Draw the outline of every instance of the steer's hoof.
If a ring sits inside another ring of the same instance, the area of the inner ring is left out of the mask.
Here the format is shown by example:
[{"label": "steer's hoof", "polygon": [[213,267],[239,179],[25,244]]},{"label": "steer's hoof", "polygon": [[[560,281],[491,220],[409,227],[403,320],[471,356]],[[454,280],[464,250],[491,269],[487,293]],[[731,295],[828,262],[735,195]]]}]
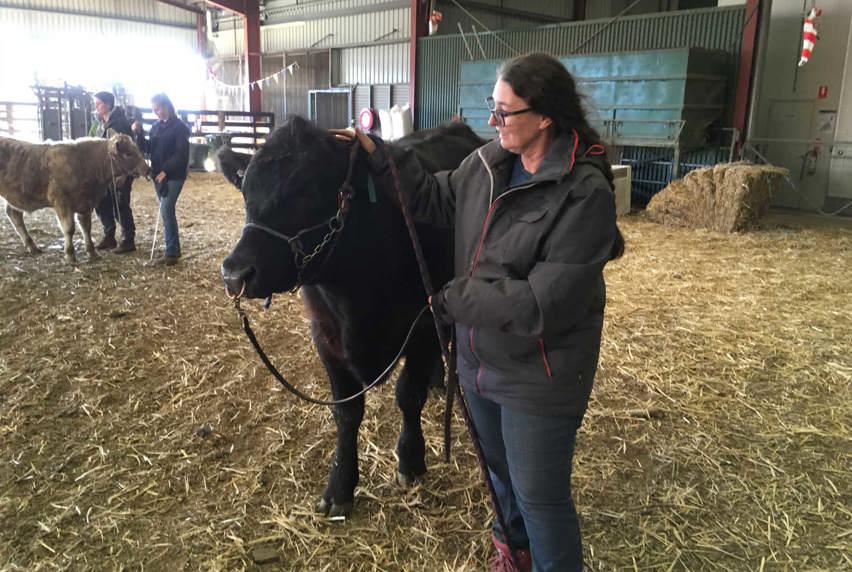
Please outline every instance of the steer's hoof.
[{"label": "steer's hoof", "polygon": [[405,487],[410,487],[415,485],[421,481],[423,477],[426,473],[425,469],[424,471],[412,473],[408,474],[401,471],[397,471],[397,482],[400,486]]},{"label": "steer's hoof", "polygon": [[353,501],[346,502],[338,505],[331,500],[323,498],[316,504],[316,511],[328,517],[339,517],[341,516],[346,517],[352,512],[354,504]]}]

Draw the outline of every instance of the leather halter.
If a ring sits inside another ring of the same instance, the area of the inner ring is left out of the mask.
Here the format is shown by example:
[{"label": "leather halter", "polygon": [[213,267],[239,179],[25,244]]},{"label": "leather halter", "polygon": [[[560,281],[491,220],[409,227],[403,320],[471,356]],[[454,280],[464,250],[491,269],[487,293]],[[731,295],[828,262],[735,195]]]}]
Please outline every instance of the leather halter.
[{"label": "leather halter", "polygon": [[[304,282],[304,273],[309,264],[331,243],[335,236],[343,230],[351,201],[354,197],[355,190],[351,183],[356,156],[360,145],[356,138],[350,150],[346,178],[339,189],[337,197],[338,208],[335,214],[326,220],[315,225],[301,229],[293,235],[289,236],[260,223],[252,222],[246,222],[242,230],[253,228],[267,233],[286,242],[293,255],[294,262],[298,271],[296,282],[290,291],[296,291]],[[324,228],[328,229],[322,238],[310,252],[306,252],[302,239],[306,235]],[[336,240],[332,245],[326,257],[327,261],[336,246]]]}]

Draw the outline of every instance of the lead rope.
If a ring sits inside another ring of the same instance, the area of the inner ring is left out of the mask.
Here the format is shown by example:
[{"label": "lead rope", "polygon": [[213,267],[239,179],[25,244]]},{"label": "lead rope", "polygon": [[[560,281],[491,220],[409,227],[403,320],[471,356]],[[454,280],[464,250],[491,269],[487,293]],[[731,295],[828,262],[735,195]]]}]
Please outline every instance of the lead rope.
[{"label": "lead rope", "polygon": [[245,289],[245,284],[243,290],[235,296],[228,293],[226,287],[226,294],[233,299],[235,308],[240,318],[245,333],[261,360],[273,376],[283,387],[296,396],[308,402],[319,405],[334,406],[346,403],[361,397],[381,382],[391,371],[395,367],[407,346],[415,327],[427,310],[429,306],[424,306],[417,315],[411,325],[398,353],[383,371],[371,382],[360,391],[345,398],[337,400],[322,400],[311,397],[301,391],[286,379],[272,363],[260,345],[249,323],[248,317],[240,305],[240,301]]},{"label": "lead rope", "polygon": [[[111,177],[113,199],[112,204],[114,218],[116,223],[120,223],[119,208],[116,184],[116,180],[114,166],[113,158],[109,151],[109,145],[107,152],[110,164],[112,179]],[[124,228],[122,226],[122,232],[124,232]]]},{"label": "lead rope", "polygon": [[[468,408],[466,401],[458,383],[458,376],[455,364],[456,343],[452,345],[452,352],[437,318],[433,312],[433,318],[442,354],[446,364],[448,375],[448,381],[446,390],[444,428],[445,461],[449,463],[451,430],[450,426],[454,397],[458,397],[464,419],[476,452],[482,474],[489,490],[492,506],[497,518],[498,525],[508,546],[512,561],[517,571],[521,570],[520,561],[509,537],[505,518],[502,512],[478,434]],[[430,275],[411,214],[408,208],[407,199],[403,193],[396,164],[390,153],[385,152],[402,212],[414,250],[426,295],[431,297],[434,293]]]}]

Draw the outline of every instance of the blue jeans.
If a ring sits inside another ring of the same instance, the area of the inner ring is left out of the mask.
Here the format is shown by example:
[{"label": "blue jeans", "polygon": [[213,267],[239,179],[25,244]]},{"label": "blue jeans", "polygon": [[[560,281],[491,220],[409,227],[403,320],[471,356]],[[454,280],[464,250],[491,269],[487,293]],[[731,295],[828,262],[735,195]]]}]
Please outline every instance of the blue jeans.
[{"label": "blue jeans", "polygon": [[165,242],[165,255],[177,257],[181,255],[181,250],[176,212],[176,203],[186,180],[182,179],[180,180],[166,180],[165,183],[156,185],[156,189],[160,202],[160,213],[163,224],[163,231]]},{"label": "blue jeans", "polygon": [[131,199],[132,179],[128,179],[122,187],[115,188],[115,192],[110,184],[106,194],[95,208],[96,214],[102,223],[104,237],[115,237],[116,229],[116,215],[122,227],[122,242],[133,244],[135,240],[135,225],[131,205]]},{"label": "blue jeans", "polygon": [[[483,448],[497,495],[508,529],[509,544],[514,548],[530,548],[535,572],[555,571],[566,572],[581,571],[583,566],[581,534],[579,524],[571,493],[571,471],[576,435],[583,417],[537,416],[510,409],[471,392],[466,392],[465,397]],[[505,541],[496,521],[493,526],[495,536]]]}]

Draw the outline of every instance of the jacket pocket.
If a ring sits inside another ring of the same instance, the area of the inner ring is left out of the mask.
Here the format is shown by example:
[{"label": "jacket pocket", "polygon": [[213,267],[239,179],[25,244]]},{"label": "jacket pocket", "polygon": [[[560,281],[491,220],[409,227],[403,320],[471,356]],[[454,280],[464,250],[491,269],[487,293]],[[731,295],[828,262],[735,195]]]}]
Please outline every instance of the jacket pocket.
[{"label": "jacket pocket", "polygon": [[531,224],[536,222],[543,218],[547,214],[548,210],[546,207],[539,209],[527,212],[518,217],[517,221],[526,223]]},{"label": "jacket pocket", "polygon": [[549,212],[547,208],[539,208],[522,213],[502,230],[499,241],[496,245],[499,264],[504,268],[508,276],[514,278],[527,276],[537,260],[537,254],[547,226],[544,222]]}]

